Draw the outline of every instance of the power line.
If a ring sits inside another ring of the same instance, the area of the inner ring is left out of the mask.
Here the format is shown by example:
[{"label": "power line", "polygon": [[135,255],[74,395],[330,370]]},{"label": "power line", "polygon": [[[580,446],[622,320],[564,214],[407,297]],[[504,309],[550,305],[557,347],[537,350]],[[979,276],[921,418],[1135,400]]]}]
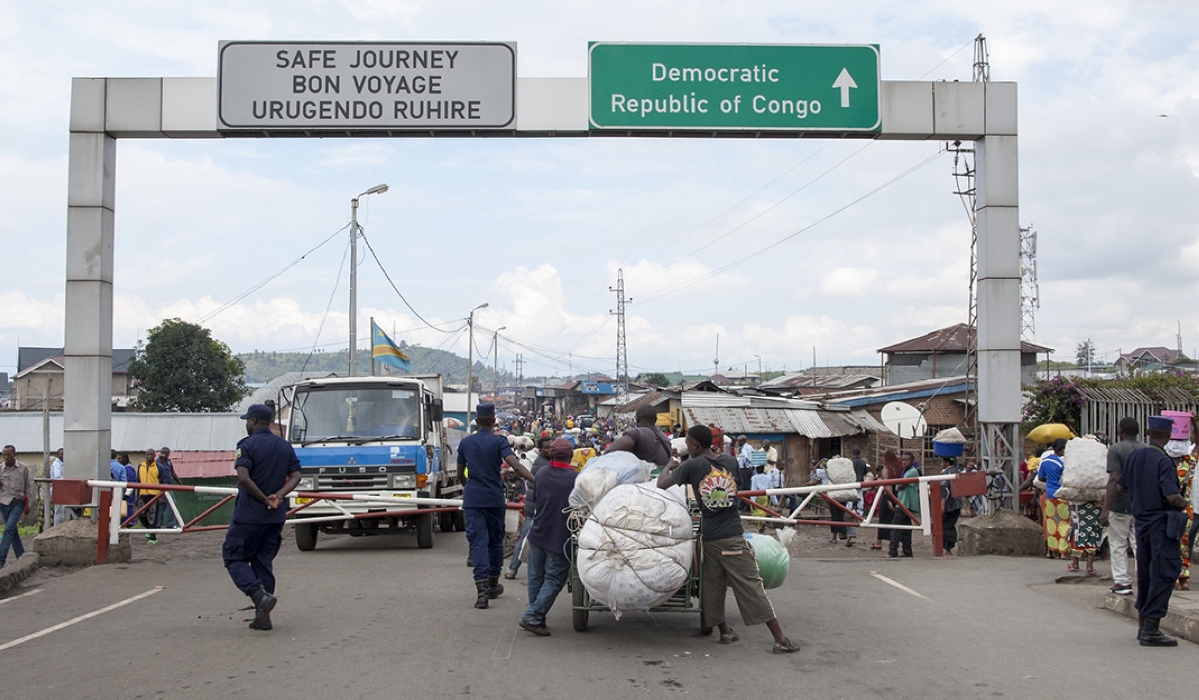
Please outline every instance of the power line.
[{"label": "power line", "polygon": [[359,225],[359,231],[361,236],[377,265],[384,275],[388,283],[407,308],[421,321],[427,326],[436,331],[449,334],[457,331],[441,328],[431,323],[416,311],[400,291],[379,259],[365,234],[363,228]]},{"label": "power line", "polygon": [[653,301],[690,287],[736,267],[812,229],[845,211],[929,164],[941,156],[945,151],[940,151],[832,212],[772,243],[697,278],[668,287],[650,296],[641,298],[642,302]]},{"label": "power line", "polygon": [[309,255],[319,249],[346,229],[348,224],[335,232],[292,262],[239,295],[198,320],[197,324],[203,324],[236,304],[295,266],[302,261]]},{"label": "power line", "polygon": [[349,242],[347,241],[343,256],[333,288],[323,315],[312,347],[301,369],[301,376],[306,369],[307,365],[315,351],[322,331],[329,314],[330,309],[340,283],[340,279],[343,268],[344,269],[349,250]]}]

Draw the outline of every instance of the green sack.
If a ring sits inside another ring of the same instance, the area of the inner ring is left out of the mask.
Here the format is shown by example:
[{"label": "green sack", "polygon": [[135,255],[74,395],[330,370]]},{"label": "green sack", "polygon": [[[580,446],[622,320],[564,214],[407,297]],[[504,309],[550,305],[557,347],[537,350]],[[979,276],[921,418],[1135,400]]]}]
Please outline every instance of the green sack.
[{"label": "green sack", "polygon": [[772,537],[763,534],[751,533],[744,533],[754,551],[760,574],[766,589],[773,589],[782,585],[789,569],[790,557],[786,548],[778,541]]}]

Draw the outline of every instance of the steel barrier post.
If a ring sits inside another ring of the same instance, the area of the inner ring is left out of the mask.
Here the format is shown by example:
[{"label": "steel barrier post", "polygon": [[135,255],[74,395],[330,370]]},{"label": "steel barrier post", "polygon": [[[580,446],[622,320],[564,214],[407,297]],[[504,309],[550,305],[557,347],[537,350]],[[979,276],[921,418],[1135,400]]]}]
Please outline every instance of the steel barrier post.
[{"label": "steel barrier post", "polygon": [[943,556],[943,507],[941,483],[929,483],[929,519],[931,523],[931,532],[933,556],[938,557]]},{"label": "steel barrier post", "polygon": [[112,500],[112,492],[108,489],[102,487],[99,491],[99,502],[97,523],[98,527],[96,564],[106,564],[108,556],[108,541]]}]

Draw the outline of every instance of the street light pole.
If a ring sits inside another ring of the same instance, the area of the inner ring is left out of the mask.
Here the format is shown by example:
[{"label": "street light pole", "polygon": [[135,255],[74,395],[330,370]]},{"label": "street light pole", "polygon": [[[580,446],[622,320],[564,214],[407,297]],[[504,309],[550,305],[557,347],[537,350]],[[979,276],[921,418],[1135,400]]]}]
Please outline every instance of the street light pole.
[{"label": "street light pole", "polygon": [[759,370],[758,374],[759,382],[760,384],[762,380],[762,360],[760,356],[755,354],[754,356],[758,359]]},{"label": "street light pole", "polygon": [[388,185],[381,184],[367,190],[351,200],[350,247],[349,300],[349,377],[356,376],[357,332],[356,316],[357,312],[357,241],[359,230],[357,220],[357,211],[359,204],[359,198],[373,194],[380,194],[388,190]]},{"label": "street light pole", "polygon": [[470,424],[472,419],[473,407],[471,397],[472,393],[473,371],[473,315],[475,311],[488,307],[488,303],[485,302],[471,310],[468,316],[468,355],[467,388],[467,407],[465,431],[470,434]]},{"label": "street light pole", "polygon": [[498,400],[498,332],[507,328],[505,327],[501,327],[496,329],[493,336],[494,353],[493,360],[493,395],[494,399]]}]

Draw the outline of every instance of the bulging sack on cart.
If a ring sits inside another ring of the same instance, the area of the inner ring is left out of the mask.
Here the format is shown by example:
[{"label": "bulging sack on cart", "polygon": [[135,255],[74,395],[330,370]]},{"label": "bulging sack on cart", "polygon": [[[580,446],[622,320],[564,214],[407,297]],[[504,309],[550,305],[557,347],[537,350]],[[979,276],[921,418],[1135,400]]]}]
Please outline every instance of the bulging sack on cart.
[{"label": "bulging sack on cart", "polygon": [[745,533],[745,537],[753,548],[765,589],[773,589],[782,585],[789,570],[790,556],[786,548],[782,543],[767,535],[755,533]]},{"label": "bulging sack on cart", "polygon": [[569,497],[569,505],[573,508],[587,508],[593,510],[600,501],[608,492],[618,485],[643,483],[649,479],[650,471],[647,463],[626,451],[615,451],[589,460],[579,474],[576,480],[574,489]]},{"label": "bulging sack on cart", "polygon": [[578,535],[576,564],[580,580],[593,599],[607,606],[618,616],[624,610],[647,610],[661,605],[683,586],[690,573],[694,551],[692,521],[683,488],[659,489],[652,483],[615,486],[596,506]]}]

